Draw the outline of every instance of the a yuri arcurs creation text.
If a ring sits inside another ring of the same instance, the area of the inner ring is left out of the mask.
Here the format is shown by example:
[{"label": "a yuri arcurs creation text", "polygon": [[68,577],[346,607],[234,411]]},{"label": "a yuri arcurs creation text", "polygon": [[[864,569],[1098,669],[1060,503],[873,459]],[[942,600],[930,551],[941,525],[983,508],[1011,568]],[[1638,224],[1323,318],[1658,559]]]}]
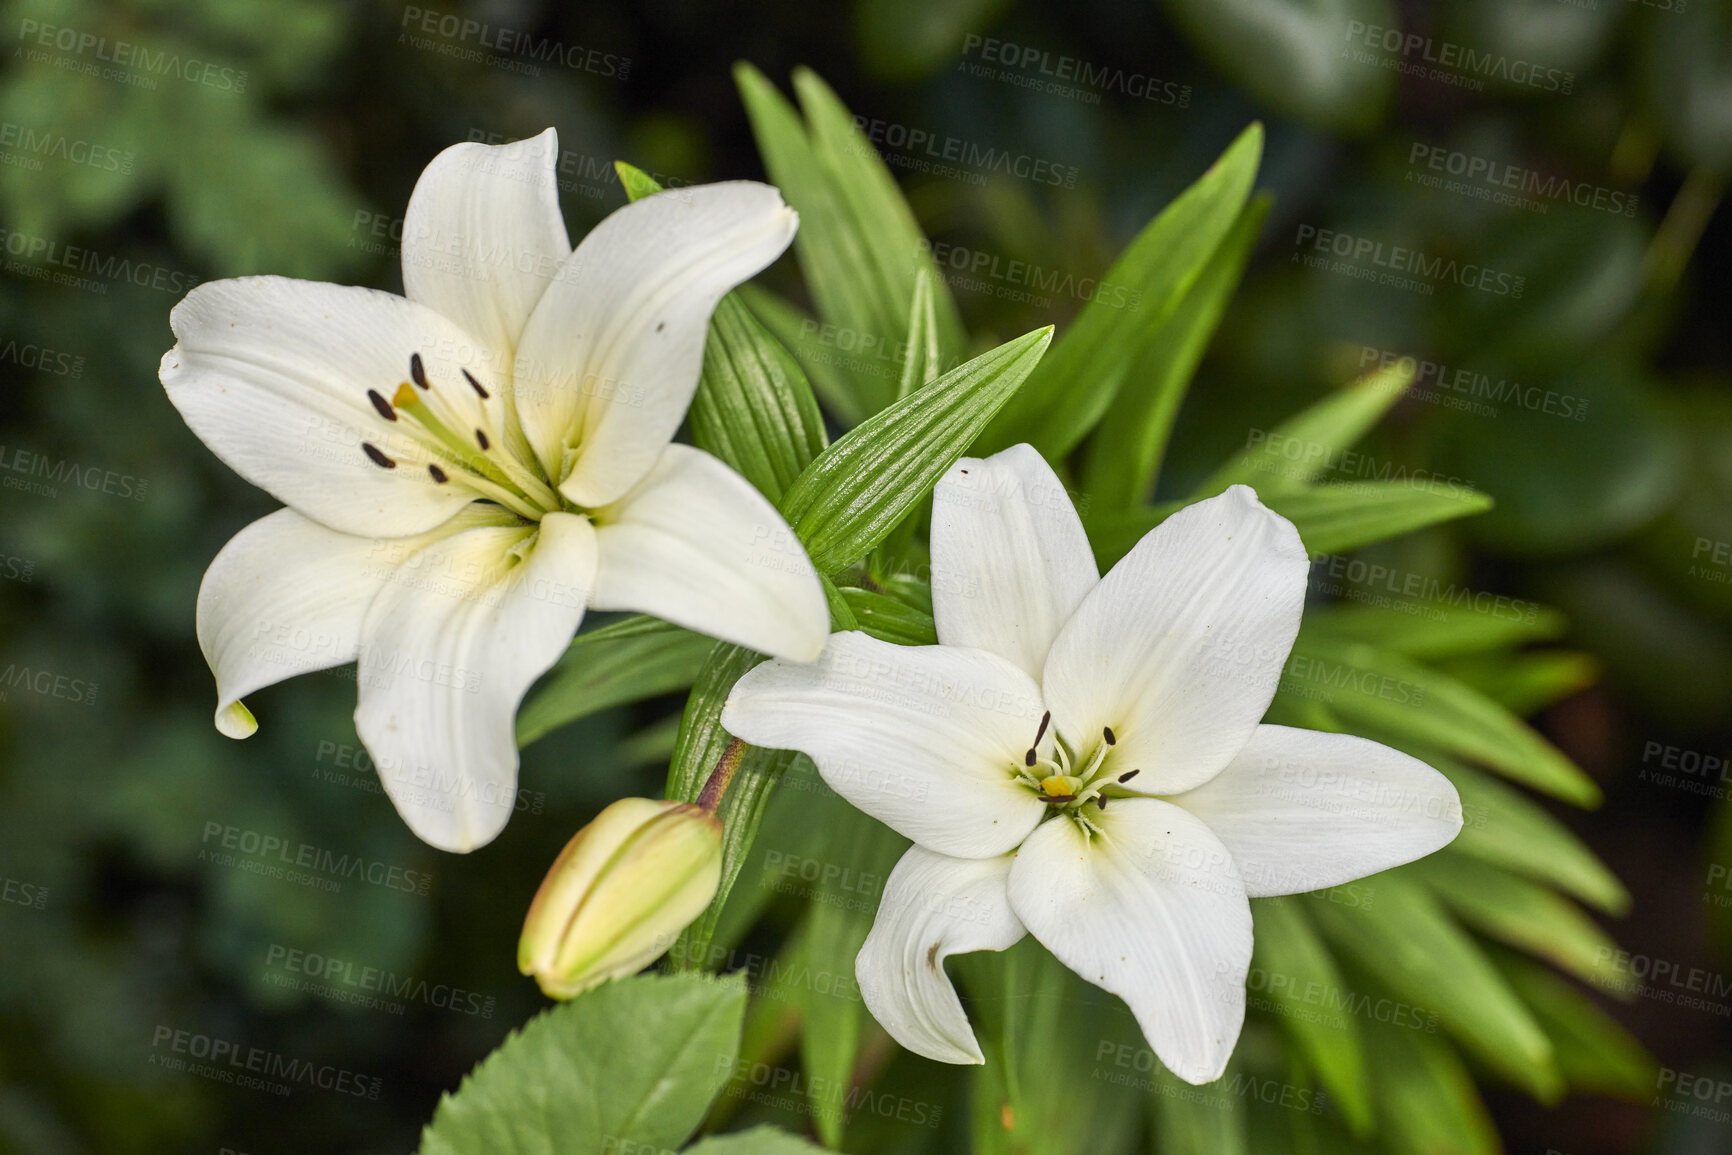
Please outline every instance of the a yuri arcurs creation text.
[{"label": "a yuri arcurs creation text", "polygon": [[987,459],[962,458],[935,489],[931,539],[937,646],[898,646],[858,632],[835,633],[816,664],[764,663],[739,680],[721,717],[727,730],[754,744],[804,751],[837,793],[915,842],[890,875],[872,931],[856,961],[861,994],[874,1015],[906,1048],[943,1062],[980,1063],[983,1056],[942,964],[951,953],[1007,949],[1028,932],[1081,977],[1125,999],[1160,1060],[1185,1081],[1202,1084],[1222,1076],[1243,1022],[1253,936],[1249,898],[1315,891],[1411,861],[1446,846],[1462,827],[1461,801],[1448,779],[1417,759],[1365,738],[1262,724],[1299,628],[1309,564],[1297,530],[1241,484],[1171,515],[1101,578],[1083,526],[1054,472],[1033,448],[1021,444]]},{"label": "a yuri arcurs creation text", "polygon": [[263,276],[202,284],[172,312],[176,345],[161,360],[161,382],[190,427],[231,468],[288,506],[243,529],[214,559],[198,595],[198,637],[218,683],[217,727],[238,738],[257,728],[243,696],[293,675],[358,661],[356,725],[398,810],[420,838],[444,850],[469,851],[495,838],[514,809],[518,754],[512,722],[525,690],[562,654],[588,608],[640,611],[789,660],[812,660],[823,646],[829,616],[818,579],[802,552],[778,568],[751,563],[751,542],[789,531],[770,501],[712,455],[671,441],[697,388],[707,325],[720,296],[776,259],[794,236],[798,219],[773,187],[745,181],[694,187],[624,206],[572,248],[557,202],[554,130],[497,148],[468,142],[444,150],[424,172],[407,207],[402,248],[404,294]]}]

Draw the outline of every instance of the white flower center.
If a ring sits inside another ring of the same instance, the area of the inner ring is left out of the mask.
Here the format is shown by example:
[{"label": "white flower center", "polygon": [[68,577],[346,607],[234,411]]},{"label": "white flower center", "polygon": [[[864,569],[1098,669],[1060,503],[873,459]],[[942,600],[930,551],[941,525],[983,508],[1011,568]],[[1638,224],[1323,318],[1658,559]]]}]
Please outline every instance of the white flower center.
[{"label": "white flower center", "polygon": [[[382,420],[399,426],[390,433],[406,435],[410,442],[434,459],[426,464],[428,479],[434,485],[458,484],[532,522],[567,507],[543,474],[532,453],[517,453],[506,430],[500,430],[482,405],[482,425],[472,427],[467,435],[457,432],[470,424],[428,378],[419,353],[410,357],[410,380],[399,384],[390,400],[376,390],[368,389],[367,398]],[[398,469],[399,462],[373,443],[362,441],[361,448],[371,462],[383,469]],[[489,400],[492,394],[465,369],[461,376],[482,402]]]},{"label": "white flower center", "polygon": [[[1115,775],[1109,765],[1109,755],[1118,740],[1111,726],[1103,727],[1100,739],[1085,751],[1073,752],[1069,744],[1050,726],[1052,714],[1049,710],[1044,714],[1033,743],[1014,772],[1017,780],[1039,796],[1055,814],[1063,814],[1075,820],[1091,833],[1099,831],[1084,810],[1091,802],[1104,812],[1109,798],[1125,793],[1112,790],[1116,786],[1133,778],[1140,770],[1134,769]],[[1042,755],[1041,748],[1050,728],[1052,732],[1048,753]]]}]

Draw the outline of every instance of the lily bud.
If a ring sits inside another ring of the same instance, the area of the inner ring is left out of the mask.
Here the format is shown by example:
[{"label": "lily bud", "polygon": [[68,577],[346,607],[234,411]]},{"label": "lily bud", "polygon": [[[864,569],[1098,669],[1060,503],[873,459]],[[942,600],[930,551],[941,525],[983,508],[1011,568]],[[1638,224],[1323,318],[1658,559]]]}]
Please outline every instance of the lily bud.
[{"label": "lily bud", "polygon": [[628,798],[613,802],[570,840],[553,864],[530,905],[519,944],[518,963],[521,973],[534,976],[545,994],[566,1000],[607,979],[635,973],[665,951],[678,933],[703,911],[718,891],[722,852],[722,825],[713,814],[691,803]]}]

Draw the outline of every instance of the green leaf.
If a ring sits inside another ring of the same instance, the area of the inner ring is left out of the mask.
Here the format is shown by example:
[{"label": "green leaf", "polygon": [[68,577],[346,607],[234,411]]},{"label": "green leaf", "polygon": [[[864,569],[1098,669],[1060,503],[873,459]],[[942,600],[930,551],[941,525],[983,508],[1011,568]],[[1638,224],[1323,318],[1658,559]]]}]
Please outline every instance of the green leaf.
[{"label": "green leaf", "polygon": [[1263,127],[1254,123],[1243,131],[1208,171],[1155,217],[1122,253],[1102,279],[1141,294],[1135,314],[1118,307],[1119,301],[1099,293],[1083,307],[1021,397],[990,428],[984,442],[994,449],[1027,441],[1053,462],[1063,459],[1108,411],[1144,349],[1159,336],[1185,294],[1194,285],[1240,215],[1251,190],[1262,151]]},{"label": "green leaf", "polygon": [[[1334,554],[1450,520],[1483,512],[1493,506],[1490,498],[1466,489],[1436,493],[1391,481],[1267,489],[1258,482],[1258,496],[1268,507],[1294,523],[1311,555]],[[1090,538],[1101,566],[1110,566],[1126,553],[1147,533],[1173,512],[1202,498],[1191,498],[1090,522]]]},{"label": "green leaf", "polygon": [[1357,1134],[1371,1129],[1372,1105],[1363,1054],[1355,1022],[1332,994],[1345,991],[1338,967],[1296,898],[1273,898],[1254,901],[1253,970],[1268,980],[1250,994],[1251,1005],[1271,1011],[1298,1046],[1330,1093],[1339,1101],[1344,1116]]},{"label": "green leaf", "polygon": [[[1549,1041],[1471,938],[1453,923],[1424,888],[1404,877],[1399,870],[1374,874],[1366,885],[1375,888],[1375,907],[1349,908],[1319,896],[1306,896],[1308,912],[1339,951],[1408,1003],[1434,1011],[1443,1026],[1492,1069],[1545,1102],[1553,1100],[1563,1091]],[[1376,1071],[1376,1056],[1369,1056]]]},{"label": "green leaf", "polygon": [[1004,344],[943,375],[928,386],[877,413],[826,449],[787,491],[781,506],[819,572],[829,574],[858,561],[887,535],[910,507],[924,497],[954,462],[968,450],[986,424],[1040,361],[1052,336],[1050,325]]},{"label": "green leaf", "polygon": [[516,718],[517,743],[523,747],[561,726],[604,709],[678,690],[692,684],[714,643],[711,639],[655,619],[638,617],[577,636]]},{"label": "green leaf", "polygon": [[600,1151],[627,1141],[656,1149],[680,1145],[697,1126],[734,1065],[746,1001],[744,978],[642,976],[606,983],[535,1017],[477,1066],[454,1094],[445,1094],[422,1137],[421,1155],[542,1155],[550,1151]]},{"label": "green leaf", "polygon": [[1495,702],[1453,678],[1401,656],[1360,643],[1342,643],[1302,628],[1282,678],[1282,692],[1298,696],[1320,695],[1347,724],[1361,723],[1433,745],[1451,754],[1485,764],[1512,779],[1580,806],[1593,807],[1602,799],[1599,786],[1545,738]]},{"label": "green leaf", "polygon": [[896,644],[913,646],[938,644],[932,613],[919,610],[885,594],[852,587],[843,587],[841,592],[861,628],[876,638]]},{"label": "green leaf", "polygon": [[905,354],[896,396],[900,400],[937,378],[942,371],[942,360],[934,301],[933,274],[924,268],[918,271],[911,305]]},{"label": "green leaf", "polygon": [[1193,500],[1215,495],[1233,484],[1250,484],[1263,496],[1281,489],[1298,489],[1316,480],[1352,445],[1362,438],[1400,398],[1413,381],[1414,367],[1400,363],[1365,375],[1268,430],[1251,430],[1246,447],[1198,486],[1192,495]]},{"label": "green leaf", "polygon": [[711,321],[704,350],[703,371],[690,413],[694,443],[733,467],[773,502],[779,501],[790,484],[828,444],[816,399],[804,374],[792,355],[757,321],[735,293],[722,298]]},{"label": "green leaf", "polygon": [[1406,1155],[1499,1155],[1503,1147],[1467,1067],[1453,1049],[1435,1035],[1383,1024],[1369,1024],[1365,1033],[1367,1058],[1374,1075],[1379,1147]]},{"label": "green leaf", "polygon": [[[735,78],[768,174],[803,219],[795,240],[796,255],[821,318],[849,333],[854,341],[900,350],[908,337],[907,325],[918,271],[932,274],[939,346],[947,359],[959,357],[966,343],[958,313],[930,255],[930,248],[889,172],[836,95],[810,70],[796,69],[794,79],[805,122],[768,79],[746,63],[735,67]],[[861,417],[878,411],[895,398],[896,378],[861,372],[844,362],[836,376],[851,409]]]},{"label": "green leaf", "polygon": [[[1560,637],[1567,628],[1567,619],[1560,611],[1520,598],[1429,582],[1410,597],[1405,583],[1385,597],[1377,586],[1380,576],[1390,576],[1389,568],[1355,559],[1367,577],[1365,584],[1350,587],[1381,603],[1342,604],[1306,610],[1306,626],[1342,642],[1366,642],[1415,659],[1449,657],[1481,651],[1504,651],[1510,647]],[[1333,559],[1314,559],[1312,573],[1313,588],[1331,580]],[[1512,657],[1506,652],[1487,655],[1491,662],[1504,663]],[[1434,596],[1433,585],[1442,589]]]},{"label": "green leaf", "polygon": [[1440,664],[1445,671],[1484,694],[1515,714],[1525,716],[1593,684],[1601,674],[1601,662],[1596,655],[1569,651],[1551,650],[1536,653],[1502,654],[1491,653],[1467,655]]},{"label": "green leaf", "polygon": [[1572,1089],[1592,1094],[1611,1095],[1638,1102],[1651,1101],[1658,1071],[1658,1062],[1616,1022],[1577,989],[1545,967],[1506,951],[1493,956],[1510,985],[1519,993],[1553,1041],[1560,1068]]},{"label": "green leaf", "polygon": [[1616,943],[1575,904],[1546,887],[1466,855],[1446,852],[1413,863],[1408,873],[1439,896],[1462,923],[1488,937],[1548,961],[1592,984],[1604,979],[1603,961],[1616,951]]},{"label": "green leaf", "polygon": [[1247,1079],[1236,1059],[1230,1062],[1222,1081],[1196,1088],[1179,1079],[1156,1062],[1148,1077],[1152,1087],[1150,1102],[1156,1151],[1164,1155],[1255,1155],[1248,1141],[1246,1099],[1227,1090]]},{"label": "green leaf", "polygon": [[1260,193],[1243,209],[1193,285],[1184,294],[1171,315],[1145,347],[1088,445],[1081,484],[1097,510],[1135,507],[1153,490],[1177,413],[1205,351],[1242,276],[1255,241],[1271,207],[1273,198]]},{"label": "green leaf", "polygon": [[1455,783],[1463,804],[1464,828],[1451,845],[1452,850],[1554,886],[1610,914],[1622,915],[1631,905],[1628,891],[1597,856],[1564,825],[1521,792],[1495,778],[1433,750],[1419,748],[1408,750],[1445,773]]},{"label": "green leaf", "polygon": [[624,161],[615,160],[614,167],[629,201],[635,201],[663,190],[663,186],[646,172]]},{"label": "green leaf", "polygon": [[814,1145],[803,1139],[769,1126],[758,1126],[746,1131],[709,1137],[686,1150],[686,1155],[821,1155],[826,1149]]}]

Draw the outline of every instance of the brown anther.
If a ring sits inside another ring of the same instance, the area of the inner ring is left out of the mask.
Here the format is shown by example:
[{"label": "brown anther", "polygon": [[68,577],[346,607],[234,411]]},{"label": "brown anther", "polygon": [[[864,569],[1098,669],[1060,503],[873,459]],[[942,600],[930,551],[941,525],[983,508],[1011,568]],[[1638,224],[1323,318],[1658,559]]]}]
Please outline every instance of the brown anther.
[{"label": "brown anther", "polygon": [[431,477],[436,483],[443,484],[448,481],[448,476],[438,464],[429,463],[428,468]]},{"label": "brown anther", "polygon": [[419,352],[412,354],[410,359],[411,377],[415,384],[423,390],[428,390],[430,386],[426,376],[423,363]]},{"label": "brown anther", "polygon": [[491,397],[489,393],[470,373],[467,369],[463,369],[462,374],[465,379],[478,395],[481,399],[485,400]]},{"label": "brown anther", "polygon": [[490,448],[490,442],[485,432],[480,429],[474,431],[478,446],[481,450],[486,451]]},{"label": "brown anther", "polygon": [[384,419],[395,422],[398,418],[396,411],[386,399],[376,391],[369,389],[367,395],[369,400],[376,410]]},{"label": "brown anther", "polygon": [[1037,752],[1034,748],[1030,748],[1026,753],[1024,758],[1025,766],[1030,767],[1036,766],[1037,758]]},{"label": "brown anther", "polygon": [[382,468],[395,469],[398,463],[370,443],[364,442],[360,445],[369,459]]},{"label": "brown anther", "polygon": [[1108,746],[1112,746],[1116,744],[1116,738],[1113,731],[1109,725],[1103,728],[1103,736],[1104,740]]},{"label": "brown anther", "polygon": [[1039,726],[1035,740],[1035,745],[1038,746],[1043,737],[1046,732],[1051,720],[1051,711],[1049,710],[1044,713]]},{"label": "brown anther", "polygon": [[1102,795],[1097,796],[1098,808],[1103,811],[1106,809],[1108,799],[1106,795],[1102,794]]},{"label": "brown anther", "polygon": [[1121,783],[1127,782],[1141,772],[1140,769],[1134,769],[1119,776],[1116,780]]}]

